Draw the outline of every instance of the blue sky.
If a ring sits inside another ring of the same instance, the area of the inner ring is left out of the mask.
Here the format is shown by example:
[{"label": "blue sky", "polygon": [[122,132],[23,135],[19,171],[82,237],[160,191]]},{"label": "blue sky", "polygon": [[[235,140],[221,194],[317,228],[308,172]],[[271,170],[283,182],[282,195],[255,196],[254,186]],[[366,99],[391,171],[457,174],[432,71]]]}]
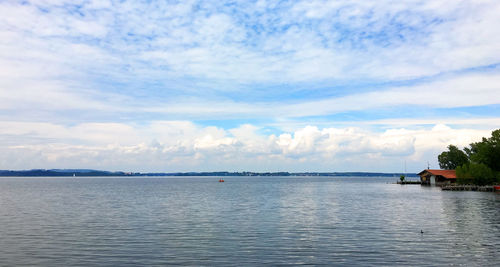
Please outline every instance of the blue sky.
[{"label": "blue sky", "polygon": [[409,171],[418,171],[429,164],[437,169],[437,156],[449,143],[463,147],[500,127],[500,3],[496,1],[127,1],[64,1],[40,0],[36,1],[0,1],[0,169],[59,168],[85,168],[132,171],[372,171],[399,172],[406,160]]}]

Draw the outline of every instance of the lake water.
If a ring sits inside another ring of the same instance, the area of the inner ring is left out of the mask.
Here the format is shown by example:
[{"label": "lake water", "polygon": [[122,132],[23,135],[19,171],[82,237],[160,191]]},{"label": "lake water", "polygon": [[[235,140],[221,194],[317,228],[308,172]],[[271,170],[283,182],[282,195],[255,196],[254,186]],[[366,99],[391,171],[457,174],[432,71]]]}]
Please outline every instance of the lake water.
[{"label": "lake water", "polygon": [[0,266],[28,265],[49,266],[63,266],[186,265],[231,266],[300,264],[361,266],[386,265],[436,266],[440,265],[487,266],[500,266],[500,193],[442,191],[437,188],[390,184],[398,178],[356,177],[225,177],[226,183],[218,183],[218,177],[183,177],[179,178],[0,178]]}]

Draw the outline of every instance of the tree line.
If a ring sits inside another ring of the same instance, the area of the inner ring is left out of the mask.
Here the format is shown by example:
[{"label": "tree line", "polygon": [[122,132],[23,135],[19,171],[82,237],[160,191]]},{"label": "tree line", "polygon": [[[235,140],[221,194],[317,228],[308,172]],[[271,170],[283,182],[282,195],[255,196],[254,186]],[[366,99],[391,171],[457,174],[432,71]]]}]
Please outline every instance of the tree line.
[{"label": "tree line", "polygon": [[448,150],[441,153],[438,158],[440,168],[445,169],[456,169],[457,183],[464,184],[489,185],[491,184],[500,183],[500,129],[498,129],[493,131],[491,137],[487,138],[483,137],[481,141],[473,143],[461,150],[457,146],[451,145],[448,146]]}]

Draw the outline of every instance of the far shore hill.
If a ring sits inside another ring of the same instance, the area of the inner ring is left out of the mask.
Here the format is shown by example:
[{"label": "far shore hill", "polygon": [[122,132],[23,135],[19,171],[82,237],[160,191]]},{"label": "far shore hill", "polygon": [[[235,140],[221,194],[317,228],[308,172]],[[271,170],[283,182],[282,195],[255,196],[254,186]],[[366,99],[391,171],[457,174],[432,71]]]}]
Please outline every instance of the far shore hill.
[{"label": "far shore hill", "polygon": [[[369,172],[228,172],[224,171],[216,172],[147,172],[143,173],[139,172],[131,172],[115,171],[117,172],[86,169],[33,169],[31,170],[0,170],[0,176],[5,177],[70,177],[75,176],[82,177],[115,176],[119,177],[124,176],[341,176],[346,177],[353,176],[398,177],[404,173],[391,173]],[[411,177],[415,177],[418,175],[411,173],[406,173],[405,176]]]}]

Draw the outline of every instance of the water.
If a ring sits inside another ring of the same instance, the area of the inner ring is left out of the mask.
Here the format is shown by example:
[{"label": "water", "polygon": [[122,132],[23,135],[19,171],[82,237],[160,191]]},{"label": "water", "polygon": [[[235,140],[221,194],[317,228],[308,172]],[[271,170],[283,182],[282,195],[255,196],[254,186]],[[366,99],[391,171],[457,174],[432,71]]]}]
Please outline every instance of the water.
[{"label": "water", "polygon": [[479,192],[454,192],[416,185],[389,184],[397,178],[273,177],[225,177],[226,183],[218,183],[218,177],[184,177],[180,178],[0,178],[0,266],[28,265],[49,266],[65,266],[186,265],[231,266],[297,264],[362,266],[385,265],[436,266],[440,265],[493,266],[500,265],[500,194]]}]

